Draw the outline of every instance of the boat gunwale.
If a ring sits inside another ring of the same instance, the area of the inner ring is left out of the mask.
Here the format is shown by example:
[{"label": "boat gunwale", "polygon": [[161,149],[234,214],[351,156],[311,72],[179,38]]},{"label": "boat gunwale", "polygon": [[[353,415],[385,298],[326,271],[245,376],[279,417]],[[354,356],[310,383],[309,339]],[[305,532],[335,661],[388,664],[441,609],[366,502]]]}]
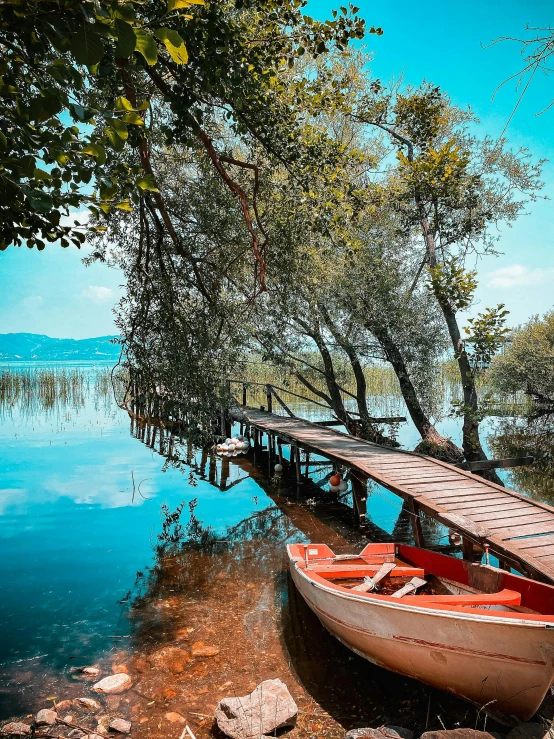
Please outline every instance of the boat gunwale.
[{"label": "boat gunwale", "polygon": [[418,596],[406,596],[401,600],[396,599],[391,596],[360,592],[355,593],[335,583],[331,583],[312,570],[307,570],[304,560],[292,554],[291,548],[296,545],[286,545],[290,564],[294,564],[296,571],[306,579],[309,584],[334,596],[363,603],[373,603],[378,606],[393,609],[443,617],[483,622],[534,628],[554,628],[554,614],[549,616],[542,614],[520,614],[502,611],[494,611],[494,616],[490,615],[493,611],[476,607],[467,607],[436,603],[418,604]]}]

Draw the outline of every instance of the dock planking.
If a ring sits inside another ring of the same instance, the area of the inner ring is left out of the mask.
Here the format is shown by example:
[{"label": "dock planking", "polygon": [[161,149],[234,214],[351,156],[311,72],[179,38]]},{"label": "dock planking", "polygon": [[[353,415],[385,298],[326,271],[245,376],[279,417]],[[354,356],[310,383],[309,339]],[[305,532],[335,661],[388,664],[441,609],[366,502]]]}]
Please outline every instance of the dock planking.
[{"label": "dock planking", "polygon": [[389,449],[296,417],[279,416],[272,413],[242,406],[233,409],[233,415],[242,422],[287,443],[350,468],[357,480],[371,479],[407,501],[413,515],[414,535],[417,545],[424,545],[417,515],[421,511],[460,533],[467,543],[464,552],[470,552],[473,543],[482,546],[488,543],[491,554],[496,555],[504,566],[512,567],[529,576],[554,582],[554,508],[526,497],[445,462],[412,452]]}]

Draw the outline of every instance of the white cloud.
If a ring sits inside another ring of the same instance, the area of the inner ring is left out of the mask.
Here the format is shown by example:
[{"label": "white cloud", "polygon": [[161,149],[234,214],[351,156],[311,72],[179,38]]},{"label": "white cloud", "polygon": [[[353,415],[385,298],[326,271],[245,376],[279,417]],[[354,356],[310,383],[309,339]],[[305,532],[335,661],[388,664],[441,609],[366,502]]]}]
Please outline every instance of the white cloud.
[{"label": "white cloud", "polygon": [[22,302],[23,306],[27,308],[37,308],[42,305],[44,301],[42,296],[38,295],[34,296],[29,296],[23,299]]},{"label": "white cloud", "polygon": [[543,269],[539,268],[531,269],[520,264],[516,264],[498,269],[489,273],[489,280],[488,285],[492,287],[509,288],[522,286],[543,284],[554,280],[554,268],[549,268]]},{"label": "white cloud", "polygon": [[113,289],[103,286],[90,285],[90,286],[82,291],[82,295],[87,298],[91,299],[94,303],[103,303],[108,302],[113,300]]}]

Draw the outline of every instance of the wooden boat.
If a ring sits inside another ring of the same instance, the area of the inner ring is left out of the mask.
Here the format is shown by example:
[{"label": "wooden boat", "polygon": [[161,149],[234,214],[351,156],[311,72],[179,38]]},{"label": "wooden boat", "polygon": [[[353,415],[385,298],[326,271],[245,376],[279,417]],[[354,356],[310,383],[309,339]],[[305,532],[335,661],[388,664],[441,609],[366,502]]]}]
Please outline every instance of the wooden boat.
[{"label": "wooden boat", "polygon": [[465,698],[507,724],[529,719],[538,709],[554,677],[554,587],[485,565],[476,564],[407,545],[380,543],[368,545],[359,555],[335,555],[328,546],[321,544],[294,544],[287,547],[292,578],[302,597],[331,633],[352,650],[377,665]]}]

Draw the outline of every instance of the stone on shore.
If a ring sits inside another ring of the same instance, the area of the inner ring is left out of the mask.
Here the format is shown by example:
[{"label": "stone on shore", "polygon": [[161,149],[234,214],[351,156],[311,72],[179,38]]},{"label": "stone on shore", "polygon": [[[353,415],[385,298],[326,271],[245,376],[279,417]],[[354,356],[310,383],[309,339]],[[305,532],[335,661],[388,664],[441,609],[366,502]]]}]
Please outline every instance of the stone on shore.
[{"label": "stone on shore", "polygon": [[10,722],[2,727],[2,734],[10,736],[30,736],[32,731],[30,726],[24,723],[20,722]]},{"label": "stone on shore", "polygon": [[118,694],[126,691],[132,686],[132,679],[125,673],[118,673],[105,677],[94,685],[93,688],[96,692],[107,694]]},{"label": "stone on shore", "polygon": [[526,723],[515,727],[507,734],[507,739],[554,739],[554,729],[547,729],[544,725],[537,723]]},{"label": "stone on shore", "polygon": [[72,703],[72,700],[66,699],[63,700],[54,704],[55,706],[56,711],[59,713],[63,711],[67,710],[71,707]]},{"label": "stone on shore", "polygon": [[226,697],[218,703],[214,715],[219,728],[224,733],[233,739],[258,739],[262,735],[268,735],[281,728],[295,726],[298,710],[297,706],[284,683],[278,679],[272,679],[261,682],[250,695],[239,697]]},{"label": "stone on shore", "polygon": [[86,739],[103,739],[105,738],[100,735],[95,733],[92,733],[87,735]]},{"label": "stone on shore", "polygon": [[169,646],[161,649],[151,654],[149,658],[151,663],[156,667],[166,669],[171,672],[177,674],[182,673],[185,669],[185,665],[191,660],[187,651],[177,647]]},{"label": "stone on shore", "polygon": [[483,732],[468,728],[459,728],[461,729],[429,731],[422,734],[420,739],[493,739],[492,735],[487,732]]},{"label": "stone on shore", "polygon": [[85,732],[79,729],[72,729],[67,736],[67,739],[81,739],[85,736]]},{"label": "stone on shore", "polygon": [[377,728],[364,728],[352,729],[346,733],[344,739],[413,739],[414,735],[411,730],[396,726],[386,726],[384,725]]},{"label": "stone on shore", "polygon": [[130,733],[131,727],[131,723],[121,718],[114,718],[109,722],[108,728],[119,733],[126,734]]},{"label": "stone on shore", "polygon": [[57,715],[56,711],[49,709],[41,709],[36,715],[35,721],[38,726],[51,726],[55,725],[57,719]]},{"label": "stone on shore", "polygon": [[101,704],[95,700],[87,697],[79,697],[74,700],[74,704],[80,708],[84,708],[90,711],[96,711],[101,709]]}]

